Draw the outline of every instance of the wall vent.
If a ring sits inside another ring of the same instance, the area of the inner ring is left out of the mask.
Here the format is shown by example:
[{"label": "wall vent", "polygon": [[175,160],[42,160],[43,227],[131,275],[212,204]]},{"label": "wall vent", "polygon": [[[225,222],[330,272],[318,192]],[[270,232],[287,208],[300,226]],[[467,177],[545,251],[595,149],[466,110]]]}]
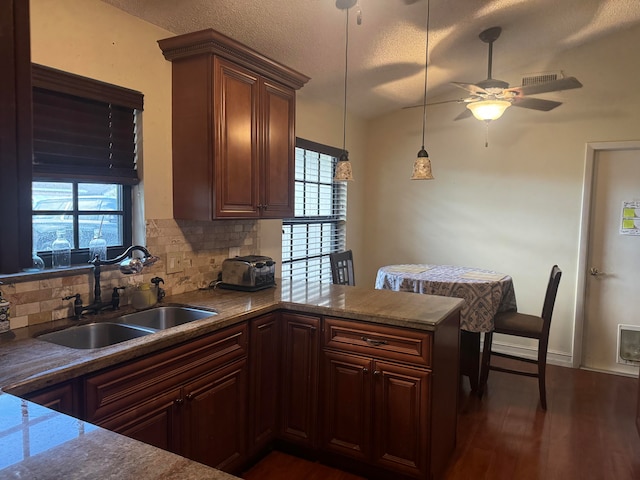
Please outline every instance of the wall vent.
[{"label": "wall vent", "polygon": [[640,326],[632,325],[619,324],[618,327],[617,363],[629,365],[640,365]]},{"label": "wall vent", "polygon": [[561,72],[543,72],[539,73],[526,74],[524,76],[523,74],[521,86],[535,85],[552,81],[562,78]]}]

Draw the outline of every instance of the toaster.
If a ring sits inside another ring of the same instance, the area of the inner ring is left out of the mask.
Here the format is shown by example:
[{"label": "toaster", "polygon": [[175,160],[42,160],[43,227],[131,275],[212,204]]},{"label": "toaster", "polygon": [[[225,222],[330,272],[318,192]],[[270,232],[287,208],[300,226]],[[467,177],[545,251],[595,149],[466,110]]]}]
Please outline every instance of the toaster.
[{"label": "toaster", "polygon": [[275,263],[269,256],[249,255],[225,259],[222,264],[221,279],[220,288],[248,291],[255,291],[275,286]]}]

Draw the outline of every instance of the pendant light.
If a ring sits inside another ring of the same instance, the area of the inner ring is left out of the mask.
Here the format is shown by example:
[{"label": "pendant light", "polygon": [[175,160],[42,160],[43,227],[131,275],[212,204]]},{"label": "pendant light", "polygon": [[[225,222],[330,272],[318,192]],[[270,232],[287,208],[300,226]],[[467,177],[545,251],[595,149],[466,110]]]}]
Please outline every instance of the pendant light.
[{"label": "pendant light", "polygon": [[430,15],[429,0],[427,0],[427,17],[426,36],[425,67],[424,86],[423,109],[422,140],[422,145],[420,150],[414,163],[411,180],[429,180],[434,179],[431,168],[431,163],[427,152],[424,146],[424,141],[426,125],[427,86],[428,70],[429,34],[429,17]]},{"label": "pendant light", "polygon": [[337,8],[346,10],[345,47],[344,101],[343,120],[343,151],[336,166],[334,177],[334,181],[354,181],[351,164],[349,160],[348,153],[346,149],[346,128],[347,106],[347,84],[348,62],[348,47],[349,39],[348,35],[349,29],[349,10],[355,3],[355,1],[349,0],[337,0],[336,3]]}]

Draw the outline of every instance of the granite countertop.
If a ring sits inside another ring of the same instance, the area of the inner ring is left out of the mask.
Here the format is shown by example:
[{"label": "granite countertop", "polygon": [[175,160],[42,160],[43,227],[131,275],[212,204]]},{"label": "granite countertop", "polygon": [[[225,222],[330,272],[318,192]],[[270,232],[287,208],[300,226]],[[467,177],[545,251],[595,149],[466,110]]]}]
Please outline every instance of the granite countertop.
[{"label": "granite countertop", "polygon": [[112,479],[165,480],[186,480],[197,479],[232,480],[236,477],[177,455],[98,427],[8,394],[0,394],[0,478],[25,479]]},{"label": "granite countertop", "polygon": [[[20,399],[12,395],[21,395],[180,343],[269,312],[284,308],[299,312],[327,315],[424,330],[436,330],[439,322],[464,304],[460,299],[348,286],[308,283],[295,285],[283,285],[256,292],[241,292],[217,289],[191,292],[166,298],[164,304],[187,305],[215,311],[210,317],[104,348],[86,350],[72,349],[32,338],[44,332],[79,324],[77,320],[67,319],[38,326],[22,328],[0,335],[0,451],[4,451],[24,437],[25,408],[44,416],[48,415],[62,423],[72,421],[72,435],[49,449],[38,447],[39,453],[10,466],[6,471],[0,459],[0,478],[8,471],[11,477],[19,477],[21,473],[35,479],[32,468],[46,468],[46,475],[38,478],[96,478],[113,477],[113,469],[124,468],[123,459],[132,458],[131,470],[114,478],[130,477],[143,479],[170,478],[209,478],[230,479],[234,477],[175,455]],[[40,433],[35,428],[26,436],[32,443],[64,436],[66,429],[51,422],[32,422],[39,425],[55,425],[50,432],[44,427]],[[79,322],[104,321],[131,311],[131,306],[116,312],[107,312],[88,317]],[[4,425],[16,425],[6,430]]]}]

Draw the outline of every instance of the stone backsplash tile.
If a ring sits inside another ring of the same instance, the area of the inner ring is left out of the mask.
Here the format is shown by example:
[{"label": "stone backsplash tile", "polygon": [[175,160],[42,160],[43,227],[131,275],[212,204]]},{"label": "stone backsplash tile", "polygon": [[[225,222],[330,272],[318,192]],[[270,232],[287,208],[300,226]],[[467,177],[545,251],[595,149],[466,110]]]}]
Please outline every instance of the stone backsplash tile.
[{"label": "stone backsplash tile", "polygon": [[[231,253],[243,256],[257,253],[259,226],[257,220],[223,220],[206,222],[166,219],[152,219],[146,221],[146,246],[151,253],[161,258],[156,264],[146,268],[140,275],[122,275],[116,267],[103,267],[101,273],[102,301],[110,300],[113,287],[125,287],[120,300],[122,305],[129,304],[136,285],[149,282],[153,277],[160,276],[165,280],[163,287],[168,295],[182,293],[204,288],[218,278],[222,263]],[[11,328],[18,328],[73,316],[73,300],[63,301],[63,297],[80,293],[85,306],[93,296],[93,271],[84,271],[76,275],[67,273],[58,277],[54,271],[47,278],[35,280],[26,279],[19,281],[4,280],[2,287],[3,294],[11,303]],[[167,273],[167,253],[181,253],[183,271]]]}]

